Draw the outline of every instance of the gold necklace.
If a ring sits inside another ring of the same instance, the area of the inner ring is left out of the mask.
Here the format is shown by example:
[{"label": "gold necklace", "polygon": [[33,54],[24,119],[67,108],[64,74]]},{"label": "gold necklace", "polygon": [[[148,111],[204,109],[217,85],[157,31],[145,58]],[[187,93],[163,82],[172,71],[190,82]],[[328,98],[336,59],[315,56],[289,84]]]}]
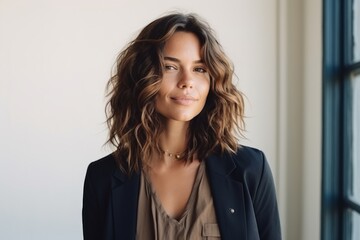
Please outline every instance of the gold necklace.
[{"label": "gold necklace", "polygon": [[175,158],[179,160],[180,159],[184,158],[186,151],[184,151],[180,153],[172,153],[168,151],[166,151],[161,148],[159,149],[163,152],[162,153],[171,158]]}]

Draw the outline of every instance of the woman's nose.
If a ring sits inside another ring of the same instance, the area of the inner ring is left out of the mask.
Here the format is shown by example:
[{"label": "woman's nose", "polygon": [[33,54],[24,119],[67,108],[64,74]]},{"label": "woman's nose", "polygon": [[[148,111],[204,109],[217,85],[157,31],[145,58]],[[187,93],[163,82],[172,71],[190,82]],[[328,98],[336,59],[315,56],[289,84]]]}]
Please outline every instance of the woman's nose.
[{"label": "woman's nose", "polygon": [[178,82],[178,87],[181,88],[192,88],[193,86],[193,77],[194,77],[191,71],[183,71]]}]

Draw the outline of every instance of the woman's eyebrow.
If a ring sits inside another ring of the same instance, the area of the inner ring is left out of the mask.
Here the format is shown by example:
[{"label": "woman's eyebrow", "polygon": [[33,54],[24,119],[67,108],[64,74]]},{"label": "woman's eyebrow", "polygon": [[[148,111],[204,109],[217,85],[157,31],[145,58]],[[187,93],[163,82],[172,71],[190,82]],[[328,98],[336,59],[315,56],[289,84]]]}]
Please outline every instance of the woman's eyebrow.
[{"label": "woman's eyebrow", "polygon": [[[181,62],[180,60],[174,57],[165,56],[164,59],[165,60],[171,61],[179,63]],[[205,62],[201,59],[193,61],[195,63],[203,63]]]}]

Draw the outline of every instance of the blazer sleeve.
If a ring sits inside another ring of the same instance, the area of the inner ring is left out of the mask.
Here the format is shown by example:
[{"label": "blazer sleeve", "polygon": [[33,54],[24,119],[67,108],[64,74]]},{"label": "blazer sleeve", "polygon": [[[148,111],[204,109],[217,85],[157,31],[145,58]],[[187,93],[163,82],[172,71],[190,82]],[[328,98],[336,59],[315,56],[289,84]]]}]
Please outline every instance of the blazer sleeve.
[{"label": "blazer sleeve", "polygon": [[273,178],[270,167],[266,159],[265,155],[261,151],[262,163],[262,171],[259,183],[254,197],[253,204],[257,221],[260,238],[262,240],[281,240],[281,233],[280,220],[278,210],[276,195],[275,187]]},{"label": "blazer sleeve", "polygon": [[83,228],[83,234],[84,240],[98,240],[102,238],[101,235],[102,235],[100,227],[102,225],[100,222],[101,217],[100,214],[99,202],[98,202],[93,183],[91,169],[92,164],[90,164],[87,170],[84,183],[83,196],[82,220]]}]

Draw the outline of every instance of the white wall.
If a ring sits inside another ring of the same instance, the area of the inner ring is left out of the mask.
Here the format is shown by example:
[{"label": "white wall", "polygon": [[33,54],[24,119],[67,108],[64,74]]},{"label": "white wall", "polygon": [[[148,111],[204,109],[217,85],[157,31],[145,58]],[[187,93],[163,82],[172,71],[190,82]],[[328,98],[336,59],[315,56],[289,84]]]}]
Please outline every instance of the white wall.
[{"label": "white wall", "polygon": [[279,84],[278,113],[278,183],[278,192],[281,214],[284,239],[294,239],[313,240],[320,239],[320,206],[321,184],[321,107],[322,33],[322,1],[318,0],[295,1],[279,0],[278,5],[278,67]]},{"label": "white wall", "polygon": [[[312,35],[320,30],[318,25],[312,27],[311,22],[305,22],[304,12],[310,11],[317,24],[320,8],[311,9],[321,1],[306,1],[305,7],[297,1],[304,11],[295,16],[291,14],[286,0],[232,0],[225,3],[213,0],[156,1],[94,0],[61,1],[23,0],[0,0],[0,193],[0,239],[81,239],[81,208],[83,180],[87,164],[111,152],[110,148],[102,146],[106,139],[107,130],[104,121],[104,89],[117,54],[123,47],[144,25],[167,11],[178,10],[197,13],[207,19],[216,32],[223,46],[235,65],[238,86],[247,95],[247,140],[243,143],[263,149],[271,165],[279,192],[279,204],[286,236],[296,236],[291,240],[300,239],[301,233],[313,227],[318,233],[318,225],[310,224],[318,221],[307,212],[297,215],[309,206],[318,207],[309,197],[319,189],[308,190],[301,187],[310,183],[302,176],[311,166],[309,160],[301,161],[311,153],[304,154],[295,144],[299,141],[304,150],[313,149],[316,164],[320,161],[317,151],[320,147],[315,137],[314,145],[302,144],[307,138],[311,139],[312,130],[318,130],[319,124],[309,128],[313,120],[318,124],[319,88],[312,89],[311,82],[314,76],[318,78],[318,60],[320,52],[312,47]],[[292,97],[287,92],[291,86],[286,78],[298,72],[302,73],[297,79],[304,90],[297,94],[295,103],[304,106],[304,118],[293,124],[300,129],[310,129],[294,141],[289,141],[289,112],[292,103],[283,104]],[[289,19],[304,27],[296,43],[289,42]],[[292,70],[296,62],[288,62],[292,50],[299,54],[302,68]],[[299,198],[296,202],[297,212],[292,212],[291,196],[297,189]],[[290,154],[288,146],[302,154],[292,160],[287,159]],[[291,180],[288,171],[297,167],[303,169]],[[304,225],[302,230],[291,230],[290,224]],[[306,109],[313,106],[312,98],[316,103],[314,109],[309,112],[316,115],[313,119]],[[318,182],[319,169],[315,168],[311,174]],[[305,100],[303,93],[311,89],[311,99]],[[307,59],[313,59],[315,65],[305,63]],[[315,58],[310,57],[314,51],[318,53]],[[306,51],[299,53],[298,46]]]},{"label": "white wall", "polygon": [[304,28],[303,47],[304,45],[303,72],[304,83],[303,92],[303,104],[304,114],[302,119],[304,132],[303,149],[303,177],[302,184],[303,188],[302,195],[302,210],[303,214],[302,223],[302,239],[320,239],[321,191],[321,139],[322,87],[322,20],[322,1],[318,0],[306,0],[304,3],[304,14],[303,16]]}]

